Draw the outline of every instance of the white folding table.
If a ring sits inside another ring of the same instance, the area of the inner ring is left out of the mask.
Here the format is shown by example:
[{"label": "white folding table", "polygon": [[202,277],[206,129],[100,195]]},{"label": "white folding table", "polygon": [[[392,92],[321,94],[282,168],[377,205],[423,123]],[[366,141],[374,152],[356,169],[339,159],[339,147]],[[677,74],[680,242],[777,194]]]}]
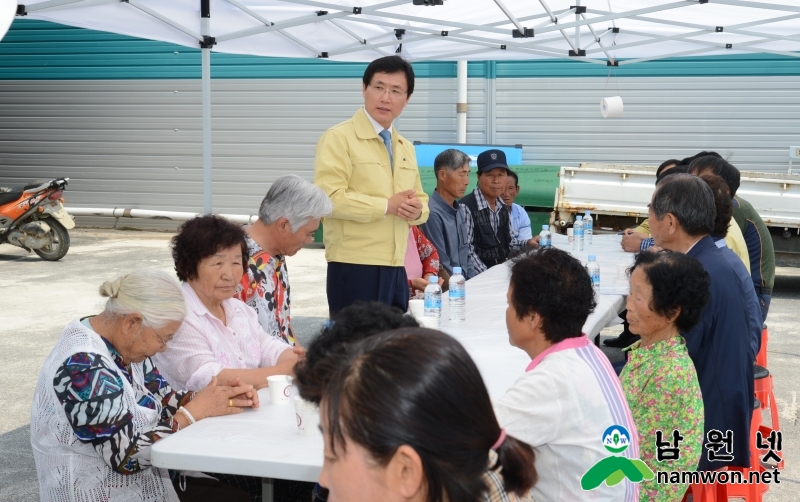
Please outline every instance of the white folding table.
[{"label": "white folding table", "polygon": [[[152,464],[157,467],[180,470],[224,473],[262,477],[266,479],[280,479],[315,482],[318,478],[323,460],[322,436],[300,436],[297,430],[293,404],[277,406],[270,403],[268,389],[259,391],[261,409],[245,410],[241,414],[205,419],[155,444],[152,448]],[[442,330],[460,341],[477,364],[492,398],[500,398],[524,371],[530,360],[525,352],[509,345],[505,321],[506,295],[509,279],[509,267],[504,264],[493,268],[466,282],[467,322],[451,324],[448,319],[447,294],[443,299]],[[614,284],[618,264],[632,264],[634,255],[621,251],[619,235],[596,235],[592,246],[585,246],[584,252],[570,252],[585,263],[589,254],[596,254],[601,270],[601,287],[606,283]],[[619,311],[624,307],[625,297],[620,295],[599,295],[597,307],[584,324],[584,332],[591,337],[615,320]],[[566,236],[553,235],[555,247],[567,248]],[[271,485],[268,480],[265,484],[264,502],[270,501]]]}]

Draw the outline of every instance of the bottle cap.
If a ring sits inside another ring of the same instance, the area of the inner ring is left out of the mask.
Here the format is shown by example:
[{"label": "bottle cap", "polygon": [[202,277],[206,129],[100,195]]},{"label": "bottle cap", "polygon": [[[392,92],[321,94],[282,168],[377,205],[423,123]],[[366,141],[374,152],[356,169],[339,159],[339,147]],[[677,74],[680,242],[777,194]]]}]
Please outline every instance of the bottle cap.
[{"label": "bottle cap", "polygon": [[591,261],[596,261],[596,255],[592,254],[591,254],[589,255],[588,256],[588,260]]},{"label": "bottle cap", "polygon": [[429,283],[434,284],[438,284],[438,276],[434,275],[430,275],[432,276],[429,276]]},{"label": "bottle cap", "polygon": [[549,225],[542,225],[542,230],[549,230]]},{"label": "bottle cap", "polygon": [[457,266],[454,266],[453,269],[453,273],[456,274],[461,274],[462,272],[462,268]]},{"label": "bottle cap", "polygon": [[586,217],[587,215],[588,217],[591,213],[591,211],[587,210],[585,212]]},{"label": "bottle cap", "polygon": [[582,215],[577,215],[576,218],[577,221],[582,221],[583,218]]}]

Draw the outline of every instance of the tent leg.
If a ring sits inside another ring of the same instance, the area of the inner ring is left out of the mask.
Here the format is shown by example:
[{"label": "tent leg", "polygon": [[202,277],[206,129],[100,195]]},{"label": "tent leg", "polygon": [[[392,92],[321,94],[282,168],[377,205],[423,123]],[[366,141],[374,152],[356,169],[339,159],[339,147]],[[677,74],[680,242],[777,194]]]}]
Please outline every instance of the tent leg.
[{"label": "tent leg", "polygon": [[210,98],[210,49],[203,48],[202,50],[202,110],[203,132],[203,169],[204,191],[204,213],[209,215],[212,211],[212,206],[211,147],[211,121]]},{"label": "tent leg", "polygon": [[[576,54],[580,49],[580,26],[576,26],[574,32],[575,44],[575,48]],[[578,23],[581,19],[580,14],[576,12],[575,18]],[[581,0],[576,0],[576,6],[579,7],[581,6]]]},{"label": "tent leg", "polygon": [[[211,69],[211,47],[205,47],[201,49],[202,61],[202,114],[203,136],[203,168],[204,202],[204,214],[212,214],[212,173],[211,150],[211,77],[210,73]],[[205,17],[201,19],[203,36],[210,35],[210,19]]]}]

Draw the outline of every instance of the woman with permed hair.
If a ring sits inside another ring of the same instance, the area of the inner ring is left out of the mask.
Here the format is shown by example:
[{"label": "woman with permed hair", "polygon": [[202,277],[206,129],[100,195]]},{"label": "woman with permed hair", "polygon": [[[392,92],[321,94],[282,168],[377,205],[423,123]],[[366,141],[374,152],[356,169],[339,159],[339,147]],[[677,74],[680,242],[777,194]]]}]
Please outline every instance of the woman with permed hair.
[{"label": "woman with permed hair", "polygon": [[234,296],[245,269],[248,257],[244,230],[238,225],[217,215],[205,215],[185,222],[172,240],[172,252],[176,270],[188,308],[186,319],[175,335],[173,342],[165,352],[156,356],[156,362],[171,382],[180,387],[195,390],[203,387],[215,376],[225,381],[236,377],[257,389],[267,387],[267,377],[271,375],[291,374],[298,357],[290,345],[265,333],[254,311]]},{"label": "woman with permed hair", "polygon": [[[702,450],[704,427],[704,404],[696,371],[681,334],[690,331],[700,320],[702,311],[710,297],[710,278],[700,263],[694,258],[682,253],[660,252],[643,252],[637,255],[630,277],[630,293],[627,299],[628,319],[631,332],[641,336],[641,340],[631,345],[629,359],[620,376],[638,430],[641,459],[654,471],[689,472],[696,471]],[[641,482],[640,502],[679,502],[687,488],[686,484],[661,484],[655,479]],[[679,455],[670,454],[671,448],[679,448]],[[658,454],[657,449],[666,448],[666,453]],[[679,431],[677,440],[673,431]]]},{"label": "woman with permed hair", "polygon": [[638,486],[626,480],[612,486],[602,485],[587,492],[582,487],[582,477],[596,464],[609,456],[603,441],[610,431],[626,429],[630,444],[621,455],[629,459],[638,459],[638,435],[622,387],[606,356],[582,332],[582,328],[596,304],[590,278],[582,263],[564,251],[554,248],[545,248],[512,264],[506,320],[510,344],[526,352],[532,360],[517,381],[494,405],[499,423],[512,435],[531,445],[536,453],[536,467],[540,481],[532,488],[536,502],[577,500],[589,502],[634,502],[637,498]]}]

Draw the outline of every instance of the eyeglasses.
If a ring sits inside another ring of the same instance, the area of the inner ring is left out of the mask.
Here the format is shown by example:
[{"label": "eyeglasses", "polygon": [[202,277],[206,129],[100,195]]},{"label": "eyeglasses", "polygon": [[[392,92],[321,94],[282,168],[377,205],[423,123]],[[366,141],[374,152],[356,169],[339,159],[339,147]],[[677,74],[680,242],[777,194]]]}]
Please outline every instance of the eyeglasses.
[{"label": "eyeglasses", "polygon": [[388,89],[381,85],[369,85],[368,87],[373,90],[377,95],[382,96],[388,91],[390,99],[399,99],[406,95],[408,91],[401,91],[398,89]]},{"label": "eyeglasses", "polygon": [[154,328],[153,332],[160,343],[162,347],[166,347],[168,342],[172,340],[172,339],[174,335],[175,334],[168,336],[166,342],[164,339]]}]

